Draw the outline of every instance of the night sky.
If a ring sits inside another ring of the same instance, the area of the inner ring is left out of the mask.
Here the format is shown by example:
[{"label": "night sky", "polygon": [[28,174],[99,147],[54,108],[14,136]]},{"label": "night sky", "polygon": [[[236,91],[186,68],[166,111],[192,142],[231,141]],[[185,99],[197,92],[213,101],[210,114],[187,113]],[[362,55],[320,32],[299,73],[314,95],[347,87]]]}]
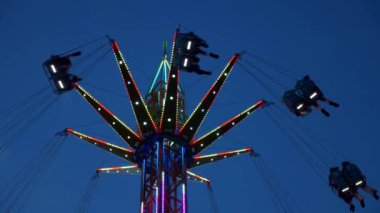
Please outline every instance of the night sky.
[{"label": "night sky", "polygon": [[[337,109],[325,106],[332,113],[329,119],[315,110],[306,118],[299,118],[301,124],[318,133],[324,143],[361,167],[367,178],[369,185],[380,188],[379,156],[380,146],[376,135],[380,130],[379,72],[380,64],[380,3],[375,0],[345,0],[329,1],[325,0],[207,1],[52,1],[0,0],[0,58],[1,76],[0,81],[1,111],[49,84],[40,64],[52,54],[58,54],[98,37],[109,35],[117,40],[130,67],[141,92],[145,95],[161,58],[163,41],[171,42],[176,27],[181,24],[183,31],[192,30],[208,41],[211,50],[222,55],[219,60],[203,59],[202,66],[213,71],[213,75],[207,77],[181,72],[181,82],[186,94],[186,111],[189,115],[216,78],[232,54],[246,50],[268,59],[297,73],[301,76],[308,74],[318,83],[328,97],[340,103],[341,107]],[[205,154],[252,146],[260,154],[303,212],[348,212],[348,208],[315,173],[281,132],[271,121],[263,110],[259,110],[207,150]],[[78,203],[97,167],[128,165],[122,160],[73,137],[69,137],[34,191],[25,204],[21,212],[75,212],[78,208]],[[76,92],[65,93],[10,149],[0,155],[0,186],[4,187],[38,152],[52,137],[55,133],[69,127],[79,131],[119,145],[124,145],[120,139]],[[257,171],[248,156],[240,156],[195,169],[196,173],[211,179],[219,212],[278,212],[272,202],[268,188],[262,183]],[[262,98],[276,102],[280,107],[285,108],[242,69],[236,66],[200,130],[198,136],[215,127]],[[136,128],[135,121],[123,83],[113,55],[109,54],[83,82],[82,86],[131,127]],[[139,212],[139,176],[103,174],[87,212]],[[212,212],[211,203],[206,186],[199,183],[189,183],[189,212]],[[363,210],[357,205],[357,212],[379,212],[380,202],[365,194],[367,207]],[[290,89],[296,83],[285,78],[278,78]],[[276,91],[284,92],[272,83]]]}]

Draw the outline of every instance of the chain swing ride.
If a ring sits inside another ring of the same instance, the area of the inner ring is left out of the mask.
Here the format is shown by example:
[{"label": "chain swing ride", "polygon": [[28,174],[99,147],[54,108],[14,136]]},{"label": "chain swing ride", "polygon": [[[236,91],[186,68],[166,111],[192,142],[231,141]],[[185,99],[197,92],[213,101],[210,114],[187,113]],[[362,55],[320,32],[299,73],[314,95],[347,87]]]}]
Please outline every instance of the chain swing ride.
[{"label": "chain swing ride", "polygon": [[[241,57],[241,53],[233,55],[210,88],[190,116],[185,115],[185,94],[179,82],[180,71],[191,72],[201,75],[211,75],[209,71],[202,70],[199,65],[200,59],[196,56],[201,55],[217,59],[219,55],[203,50],[209,46],[204,40],[192,32],[183,34],[178,28],[174,35],[169,62],[166,52],[166,44],[161,63],[145,97],[141,95],[130,70],[122,55],[119,46],[115,40],[108,37],[108,41],[111,45],[117,64],[122,76],[137,123],[138,131],[134,131],[84,89],[80,84],[83,76],[75,75],[69,72],[73,66],[71,58],[81,56],[80,47],[61,55],[54,55],[43,64],[46,73],[56,94],[60,95],[72,90],[76,90],[127,144],[129,148],[121,147],[68,128],[64,132],[79,138],[127,161],[133,165],[119,167],[99,168],[96,173],[140,174],[141,178],[140,199],[140,213],[158,212],[167,213],[183,213],[188,212],[187,198],[187,181],[196,181],[210,185],[210,180],[190,171],[191,169],[245,153],[258,157],[251,147],[232,151],[206,155],[199,155],[207,148],[243,120],[260,108],[271,105],[265,101],[261,100],[209,132],[198,138],[195,136],[221,89]],[[307,76],[298,82],[294,90],[289,90],[284,93],[282,100],[290,111],[297,116],[305,116],[311,111],[310,107],[314,106],[328,117],[329,113],[318,105],[316,101],[323,101],[335,107],[340,105],[325,98],[318,86]],[[364,208],[364,199],[358,199],[357,189],[362,188],[378,199],[377,192],[366,184],[366,178],[355,165],[345,161],[343,169],[351,168],[351,171],[344,171],[341,175],[347,176],[344,183],[336,181],[338,169],[334,167],[330,172],[329,183],[341,198],[345,200],[350,206],[351,212],[355,209],[352,203],[352,197],[356,197]],[[82,202],[80,212],[84,212],[91,196],[88,192]],[[93,64],[83,73],[88,74],[97,64]],[[4,149],[12,144],[15,139],[0,147]],[[90,185],[95,184],[98,175],[96,175]],[[248,53],[253,59],[264,60]],[[8,211],[17,201],[12,201]],[[100,58],[104,57],[110,51],[106,51]],[[241,60],[252,66],[247,60]],[[283,210],[287,212],[286,207],[282,206]],[[265,87],[264,82],[258,82]],[[265,172],[265,166],[260,169]],[[244,64],[238,63],[245,69]],[[97,51],[105,45],[95,49]],[[273,64],[263,61],[271,66]],[[289,134],[284,130],[284,135]],[[257,78],[250,73],[251,77]]]},{"label": "chain swing ride", "polygon": [[[207,47],[204,41],[192,33],[181,34],[178,29],[174,36],[170,65],[164,57],[163,67],[169,65],[167,80],[158,81],[156,85],[153,83],[146,103],[141,95],[128,66],[125,61],[115,40],[110,40],[113,50],[127,90],[137,123],[138,129],[138,134],[125,124],[76,82],[72,85],[80,94],[105,120],[122,138],[132,149],[126,149],[86,135],[71,129],[66,129],[67,133],[74,135],[126,160],[135,165],[122,167],[100,168],[97,172],[116,173],[141,173],[141,193],[140,198],[141,212],[187,212],[187,181],[192,180],[209,183],[209,180],[191,172],[190,169],[244,153],[253,153],[252,147],[228,152],[202,156],[198,155],[224,134],[256,110],[263,106],[265,102],[261,100],[244,111],[198,139],[193,139],[211,107],[216,97],[232,70],[233,66],[239,58],[238,54],[233,55],[228,63],[212,86],[187,120],[184,120],[184,96],[179,94],[179,80],[180,68],[203,74],[208,73],[200,69],[197,63],[196,55],[207,53],[199,47]],[[210,53],[213,57],[217,55]]]}]

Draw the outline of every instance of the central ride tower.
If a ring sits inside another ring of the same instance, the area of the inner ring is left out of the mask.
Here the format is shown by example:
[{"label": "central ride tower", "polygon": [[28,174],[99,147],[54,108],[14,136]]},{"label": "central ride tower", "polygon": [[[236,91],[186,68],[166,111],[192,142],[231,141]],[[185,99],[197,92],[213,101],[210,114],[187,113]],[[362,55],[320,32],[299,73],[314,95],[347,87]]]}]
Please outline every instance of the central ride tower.
[{"label": "central ride tower", "polygon": [[[137,151],[136,157],[141,164],[140,166],[142,171],[141,178],[141,193],[140,197],[141,203],[141,213],[160,212],[166,213],[173,212],[187,212],[186,198],[187,185],[186,164],[192,159],[186,152],[188,148],[185,142],[178,137],[174,135],[171,129],[165,129],[165,131],[158,132],[158,134],[148,137]],[[161,62],[153,80],[145,97],[145,102],[150,113],[155,123],[160,123],[162,116],[162,110],[164,106],[165,95],[168,90],[168,73],[170,66],[167,56],[167,44],[164,42],[164,50]],[[185,111],[185,99],[184,92],[178,82],[177,91],[177,107],[178,121],[171,118],[167,118],[166,122],[177,122],[179,126],[184,123],[186,118]],[[174,100],[173,95],[168,98]]]},{"label": "central ride tower", "polygon": [[[177,53],[177,37],[180,31],[177,30],[173,39],[170,62],[168,60],[166,54],[166,45],[164,45],[164,53],[158,70],[145,98],[141,94],[129,68],[123,57],[119,47],[115,40],[109,39],[115,56],[117,64],[122,76],[137,123],[137,132],[133,130],[96,99],[77,82],[72,85],[79,93],[120,137],[130,148],[121,147],[67,128],[66,132],[77,137],[127,161],[133,165],[97,169],[98,173],[113,173],[136,174],[141,175],[140,213],[186,213],[188,208],[187,203],[187,181],[190,180],[210,184],[209,180],[190,171],[190,169],[245,153],[253,153],[253,149],[249,148],[213,154],[198,156],[203,151],[243,120],[265,104],[264,100],[259,101],[199,138],[194,138],[221,89],[231,73],[233,68],[239,57],[239,54],[233,55],[219,75],[190,116],[185,116],[185,95],[179,84],[180,68],[191,72],[208,73],[200,70],[196,63],[197,58],[183,53],[184,64],[174,60]],[[195,40],[190,40],[185,43],[186,50],[191,50],[199,40],[193,33],[187,33]],[[196,52],[206,53],[196,48]]]}]

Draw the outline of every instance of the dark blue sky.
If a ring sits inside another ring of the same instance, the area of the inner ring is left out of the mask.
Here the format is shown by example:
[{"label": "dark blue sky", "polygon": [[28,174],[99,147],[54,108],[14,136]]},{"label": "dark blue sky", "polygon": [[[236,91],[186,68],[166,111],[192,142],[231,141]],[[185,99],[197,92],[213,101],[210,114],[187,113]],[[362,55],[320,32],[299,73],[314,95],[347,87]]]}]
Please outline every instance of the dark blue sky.
[{"label": "dark blue sky", "polygon": [[[301,122],[325,138],[324,142],[358,164],[366,174],[370,184],[380,189],[379,154],[380,148],[378,137],[380,116],[379,85],[380,52],[380,2],[373,0],[340,0],[334,1],[320,0],[212,1],[105,1],[51,1],[1,0],[0,5],[0,59],[1,75],[0,94],[2,98],[0,109],[5,109],[48,83],[40,64],[53,53],[60,53],[85,42],[106,34],[113,36],[118,41],[142,93],[145,94],[161,58],[163,41],[171,41],[174,30],[179,24],[198,33],[208,41],[212,50],[221,54],[222,58],[216,62],[208,60],[204,67],[217,67],[212,76],[203,78],[184,73],[181,77],[186,94],[187,113],[190,113],[214,80],[226,61],[233,53],[248,50],[297,72],[301,74],[309,73],[328,95],[342,104],[340,109],[331,109],[332,118],[326,118],[315,112]],[[347,207],[317,177],[313,171],[262,111],[256,113],[206,151],[209,153],[250,146],[262,154],[268,164],[304,212],[345,212]],[[98,166],[125,165],[119,159],[70,137],[33,194],[25,205],[24,212],[74,212],[91,175]],[[5,185],[27,161],[31,159],[55,132],[70,127],[117,144],[124,145],[117,136],[75,92],[66,94],[8,151],[0,155],[1,185]],[[200,168],[195,171],[213,180],[219,212],[276,212],[268,190],[261,182],[253,164],[246,155]],[[254,81],[240,68],[236,67],[204,124],[201,133],[209,130],[261,98],[271,99],[270,94]],[[84,87],[132,127],[135,123],[119,72],[115,64],[113,56],[109,55],[83,83]],[[139,207],[139,176],[103,175],[89,212],[137,212]],[[210,203],[205,185],[189,183],[189,203],[191,212],[210,212]],[[380,204],[367,196],[367,208],[357,212],[378,212]],[[85,84],[107,88],[125,97],[107,94]],[[78,127],[91,122],[98,122],[97,126]],[[203,79],[195,86],[189,85],[195,79]],[[241,104],[222,105],[230,102],[245,102]],[[293,83],[285,81],[290,88]]]}]

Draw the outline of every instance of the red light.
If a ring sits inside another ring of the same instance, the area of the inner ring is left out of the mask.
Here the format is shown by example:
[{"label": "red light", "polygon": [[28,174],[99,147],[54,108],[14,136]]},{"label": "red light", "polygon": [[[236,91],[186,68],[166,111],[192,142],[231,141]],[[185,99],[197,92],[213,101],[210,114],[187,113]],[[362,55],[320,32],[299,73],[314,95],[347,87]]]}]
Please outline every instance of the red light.
[{"label": "red light", "polygon": [[119,48],[119,47],[116,41],[114,40],[112,40],[112,47],[113,51],[120,51]]}]

